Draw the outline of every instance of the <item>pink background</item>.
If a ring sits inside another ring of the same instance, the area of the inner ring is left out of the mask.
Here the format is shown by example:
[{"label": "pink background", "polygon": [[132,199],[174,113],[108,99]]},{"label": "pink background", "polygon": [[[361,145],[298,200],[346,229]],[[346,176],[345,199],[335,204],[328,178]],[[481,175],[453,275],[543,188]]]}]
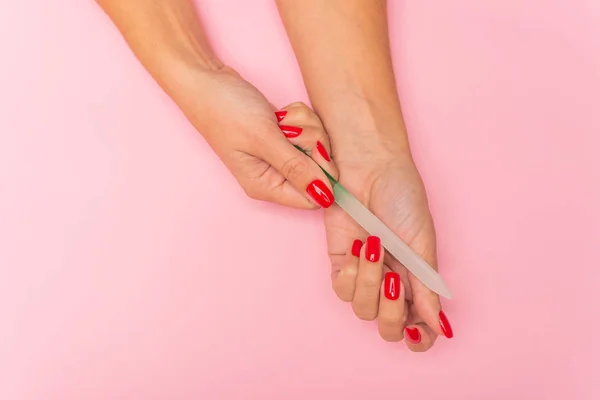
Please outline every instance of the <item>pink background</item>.
[{"label": "pink background", "polygon": [[[331,290],[321,214],[295,211],[250,201],[198,135],[136,61],[112,25],[92,1],[2,1],[0,17],[0,400],[140,399],[506,399],[598,399],[600,252],[600,4],[597,0],[390,0],[391,35],[400,91],[415,152],[427,186],[438,228],[441,268],[457,299],[443,302],[457,335],[452,340],[441,339],[429,353],[413,354],[402,344],[387,344],[378,338],[375,324],[357,321],[348,305],[338,301]],[[276,106],[307,98],[294,58],[272,1],[208,0],[200,2],[209,33],[219,55],[257,85]]]}]

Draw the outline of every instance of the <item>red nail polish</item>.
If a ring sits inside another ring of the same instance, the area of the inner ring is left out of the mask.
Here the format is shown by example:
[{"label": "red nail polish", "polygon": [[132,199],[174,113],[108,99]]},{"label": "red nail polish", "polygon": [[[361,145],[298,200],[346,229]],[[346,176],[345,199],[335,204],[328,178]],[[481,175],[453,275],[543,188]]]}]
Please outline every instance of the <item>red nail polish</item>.
[{"label": "red nail polish", "polygon": [[317,204],[324,208],[328,208],[332,205],[334,198],[333,194],[329,188],[322,181],[317,179],[311,182],[306,189],[308,194],[314,199]]},{"label": "red nail polish", "polygon": [[399,297],[401,288],[400,277],[397,272],[388,272],[385,274],[384,285],[384,293],[386,298],[390,300],[397,300]]},{"label": "red nail polish", "polygon": [[275,114],[278,122],[280,122],[284,119],[287,114],[287,111],[276,111]]},{"label": "red nail polish", "polygon": [[365,254],[367,260],[371,262],[375,262],[379,261],[381,247],[380,238],[376,236],[368,236],[366,243],[366,250]]},{"label": "red nail polish", "polygon": [[294,138],[300,135],[301,134],[303,129],[299,127],[280,125],[280,128],[284,135],[288,138]]},{"label": "red nail polish", "polygon": [[329,162],[331,161],[331,159],[327,151],[323,145],[320,141],[317,141],[316,147],[318,151],[325,160]]},{"label": "red nail polish", "polygon": [[405,328],[405,336],[407,340],[414,344],[416,344],[420,343],[421,339],[421,337],[420,333],[418,329],[413,327],[409,327]]},{"label": "red nail polish", "polygon": [[451,338],[454,336],[453,331],[453,330],[449,321],[445,314],[442,309],[439,313],[439,320],[441,328],[444,334],[447,338]]},{"label": "red nail polish", "polygon": [[357,239],[353,242],[353,243],[351,252],[353,256],[358,257],[360,256],[360,252],[363,244],[361,240]]}]

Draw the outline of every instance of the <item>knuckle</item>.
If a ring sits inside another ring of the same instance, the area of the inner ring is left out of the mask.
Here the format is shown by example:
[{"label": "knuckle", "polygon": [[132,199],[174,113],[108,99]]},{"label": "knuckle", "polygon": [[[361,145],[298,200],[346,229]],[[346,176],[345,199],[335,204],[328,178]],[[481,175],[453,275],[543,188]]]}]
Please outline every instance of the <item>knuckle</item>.
[{"label": "knuckle", "polygon": [[332,275],[332,287],[334,291],[339,299],[345,302],[350,302],[354,299],[355,284],[355,280],[357,273],[357,268],[352,266],[349,266],[342,268]]},{"label": "knuckle", "polygon": [[288,180],[294,182],[302,178],[307,172],[308,168],[308,164],[301,156],[296,156],[291,158],[284,162],[281,168],[281,174]]},{"label": "knuckle", "polygon": [[353,302],[352,307],[355,314],[357,318],[361,320],[368,321],[374,321],[377,317],[377,307],[372,307],[360,304],[356,302]]},{"label": "knuckle", "polygon": [[246,195],[250,198],[256,200],[262,200],[264,196],[262,192],[261,191],[257,189],[255,185],[244,185],[242,187]]},{"label": "knuckle", "polygon": [[375,312],[360,312],[362,313],[355,312],[355,314],[360,320],[367,321],[374,321],[377,317],[377,313]]},{"label": "knuckle", "polygon": [[348,265],[340,270],[338,277],[343,279],[347,281],[351,281],[354,282],[358,274],[358,269],[356,265]]},{"label": "knuckle", "polygon": [[309,109],[309,107],[303,102],[299,101],[297,102],[293,102],[289,104],[286,108],[291,109]]},{"label": "knuckle", "polygon": [[297,102],[290,104],[288,107],[289,112],[293,113],[294,116],[301,119],[305,119],[310,117],[313,115],[313,111],[305,104],[302,102]]},{"label": "knuckle", "polygon": [[344,302],[351,302],[353,299],[353,292],[347,288],[343,287],[340,287],[334,284],[333,289],[339,299]]},{"label": "knuckle", "polygon": [[385,341],[390,342],[398,342],[402,340],[404,336],[403,335],[402,331],[387,329],[383,329],[379,328],[379,334],[381,338]]}]

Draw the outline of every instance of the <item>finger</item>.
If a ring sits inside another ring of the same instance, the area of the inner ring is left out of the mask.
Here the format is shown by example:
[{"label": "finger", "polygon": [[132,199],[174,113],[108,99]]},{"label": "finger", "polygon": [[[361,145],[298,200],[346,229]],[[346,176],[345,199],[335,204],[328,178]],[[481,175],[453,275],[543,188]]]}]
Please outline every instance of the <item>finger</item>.
[{"label": "finger", "polygon": [[317,126],[322,126],[322,122],[316,113],[308,106],[304,103],[300,102],[296,102],[288,105],[275,112],[276,117],[279,124],[296,126],[298,125],[319,127]]},{"label": "finger", "polygon": [[[339,173],[337,168],[330,155],[329,141],[327,139],[327,135],[323,128],[304,126],[280,126],[285,135],[292,144],[301,148],[323,169],[336,180],[339,179]],[[293,127],[296,136],[289,135]]]},{"label": "finger", "polygon": [[300,209],[317,209],[318,207],[311,201],[307,199],[305,195],[297,190],[272,166],[262,160],[257,160],[264,165],[260,166],[262,170],[258,178],[249,178],[245,175],[237,177],[247,196],[255,200],[268,201],[287,206]]},{"label": "finger", "polygon": [[414,308],[413,312],[420,317],[429,328],[437,335],[442,335],[449,339],[454,336],[453,329],[447,316],[441,308],[440,300],[438,295],[427,288],[415,277],[409,273],[409,279],[413,292],[413,304]]},{"label": "finger", "polygon": [[424,352],[428,350],[432,347],[435,342],[437,336],[425,323],[420,323],[406,326],[404,330],[404,336],[406,344],[409,349],[414,352]]},{"label": "finger", "polygon": [[335,259],[332,259],[332,285],[335,293],[342,301],[351,302],[353,299],[355,291],[356,279],[358,271],[360,252],[363,242],[357,238],[353,243],[347,254],[339,256]]},{"label": "finger", "polygon": [[329,137],[319,117],[307,106],[303,103],[293,103],[276,112],[275,114],[280,122],[280,128],[291,143],[298,146],[310,154],[312,159],[337,180],[339,177],[339,173],[331,157],[331,147]]},{"label": "finger", "polygon": [[267,192],[270,197],[270,201],[290,207],[301,209],[310,210],[318,209],[318,206],[306,198],[303,194],[299,193],[297,189],[293,187],[289,181],[283,179],[283,182],[279,185],[271,188]]},{"label": "finger", "polygon": [[441,335],[443,334],[440,323],[440,318],[441,306],[439,296],[428,288],[419,280],[409,272],[409,281],[411,285],[413,296],[414,311],[436,334]]},{"label": "finger", "polygon": [[438,334],[430,328],[427,324],[422,321],[414,308],[415,304],[413,302],[410,312],[410,317],[404,330],[404,335],[407,346],[411,351],[420,352],[426,351],[433,346],[438,336]]},{"label": "finger", "polygon": [[415,288],[415,285],[423,285],[420,281],[417,284],[417,280],[411,273],[409,277],[413,291],[413,304],[411,308],[411,314],[420,321],[437,336],[442,335],[450,340],[454,335],[453,329],[448,318],[445,313],[441,308],[439,298],[436,293],[430,292],[428,288]]},{"label": "finger", "polygon": [[[309,157],[297,149],[281,134],[278,126],[274,123],[272,128],[277,130],[277,135],[265,135],[272,138],[272,142],[261,146],[260,154],[262,159],[274,167],[299,192],[305,194],[306,198],[311,200],[317,205],[324,208],[330,207],[334,203],[334,198],[329,180],[319,166]],[[277,198],[273,201],[280,202]]]},{"label": "finger", "polygon": [[378,317],[378,328],[380,336],[386,341],[397,342],[403,340],[403,330],[406,319],[405,308],[405,292],[401,283],[400,276],[397,272],[393,271],[384,266],[385,273],[381,289]]},{"label": "finger", "polygon": [[356,287],[352,304],[353,309],[357,317],[364,320],[374,320],[378,314],[380,287],[382,279],[382,268],[383,260],[382,253],[383,251],[379,237],[371,236],[367,238],[366,243],[361,252],[356,283]]}]

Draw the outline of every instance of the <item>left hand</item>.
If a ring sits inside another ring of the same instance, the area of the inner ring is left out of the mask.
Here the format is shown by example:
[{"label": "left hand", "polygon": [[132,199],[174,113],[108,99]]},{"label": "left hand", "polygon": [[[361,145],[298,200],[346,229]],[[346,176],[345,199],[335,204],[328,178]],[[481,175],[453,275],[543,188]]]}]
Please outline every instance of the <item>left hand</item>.
[{"label": "left hand", "polygon": [[[427,288],[381,247],[377,238],[367,237],[366,232],[338,206],[334,205],[325,211],[325,222],[329,252],[332,263],[332,281],[334,290],[340,299],[352,303],[353,310],[360,319],[367,320],[377,319],[380,336],[386,341],[399,341],[405,338],[408,347],[414,351],[425,351],[432,347],[438,335],[453,336],[453,331],[441,307],[438,295]],[[437,270],[436,245],[434,225],[429,210],[424,186],[410,154],[388,149],[370,149],[363,146],[359,151],[355,148],[350,159],[342,157],[336,158],[336,164],[340,172],[340,182],[430,265]]]}]

